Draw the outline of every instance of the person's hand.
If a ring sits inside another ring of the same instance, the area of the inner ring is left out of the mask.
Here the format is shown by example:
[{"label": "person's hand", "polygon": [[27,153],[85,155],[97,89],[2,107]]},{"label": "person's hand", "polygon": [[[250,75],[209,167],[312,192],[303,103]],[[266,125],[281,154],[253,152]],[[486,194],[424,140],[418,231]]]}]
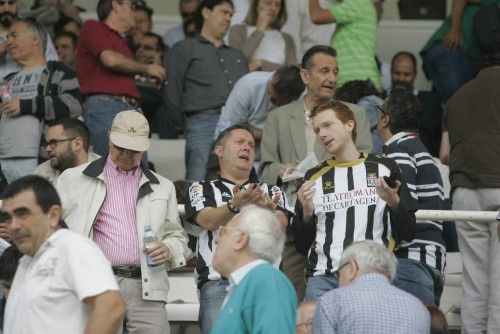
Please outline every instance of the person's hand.
[{"label": "person's hand", "polygon": [[236,184],[233,189],[233,198],[232,202],[234,206],[238,209],[247,204],[254,204],[259,205],[263,195],[263,191],[255,184],[249,184],[246,189],[244,188],[240,188],[240,184]]},{"label": "person's hand", "polygon": [[150,65],[146,65],[146,73],[154,77],[155,77],[159,78],[162,82],[165,81],[166,77],[166,71],[162,66],[155,64],[148,64]]},{"label": "person's hand", "polygon": [[249,66],[249,71],[256,71],[261,69],[263,64],[262,60],[258,59],[256,60],[254,60],[250,61]]},{"label": "person's hand", "polygon": [[7,230],[6,225],[5,223],[0,223],[0,237],[2,238],[6,241],[10,243],[11,241],[9,234]]},{"label": "person's hand", "polygon": [[151,257],[156,264],[160,265],[165,264],[171,260],[172,255],[170,250],[168,246],[166,246],[163,242],[157,241],[150,247],[146,248],[144,248],[144,252]]},{"label": "person's hand", "polygon": [[18,99],[10,99],[12,100],[4,101],[0,106],[1,112],[11,117],[15,117],[19,115],[20,115],[20,100]]},{"label": "person's hand", "polygon": [[314,210],[314,204],[313,200],[315,192],[315,181],[310,180],[303,183],[303,184],[298,191],[298,199],[302,206],[303,217],[302,218],[305,222],[309,221],[313,214]]},{"label": "person's hand", "polygon": [[460,30],[458,30],[450,29],[444,38],[443,38],[442,42],[445,48],[449,49],[453,49],[458,47],[462,45],[463,43],[463,38],[461,35]]},{"label": "person's hand", "polygon": [[297,163],[286,163],[281,166],[278,172],[279,177],[282,178],[288,172],[286,171],[292,172],[296,169],[297,165]]},{"label": "person's hand", "polygon": [[275,211],[279,203],[280,199],[280,194],[276,194],[273,199],[267,193],[263,193],[263,194],[257,205],[261,207]]},{"label": "person's hand", "polygon": [[383,177],[379,177],[375,182],[375,186],[379,197],[387,203],[391,209],[395,209],[399,203],[400,199],[398,193],[399,187],[401,186],[401,182],[398,180],[396,180],[396,187],[392,188],[388,186]]}]

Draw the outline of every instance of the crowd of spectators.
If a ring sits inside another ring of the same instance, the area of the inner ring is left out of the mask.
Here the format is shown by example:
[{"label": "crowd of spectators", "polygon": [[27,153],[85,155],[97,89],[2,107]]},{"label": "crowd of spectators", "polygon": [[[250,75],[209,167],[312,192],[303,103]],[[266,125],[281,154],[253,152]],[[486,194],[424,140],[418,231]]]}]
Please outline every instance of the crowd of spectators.
[{"label": "crowd of spectators", "polygon": [[[495,88],[500,81],[500,0],[453,0],[451,13],[417,55],[401,49],[390,62],[390,79],[384,87],[377,55],[377,26],[383,12],[380,0],[178,0],[181,24],[159,35],[153,31],[154,10],[143,0],[97,0],[97,19],[81,20],[82,9],[69,0],[36,0],[29,9],[19,0],[0,0],[0,277],[0,334],[36,332],[107,333],[170,333],[165,304],[170,289],[168,271],[191,265],[194,269],[200,304],[199,321],[201,333],[388,333],[447,333],[446,319],[439,309],[445,278],[447,252],[460,248],[463,264],[461,322],[463,333],[500,333],[500,223],[464,222],[452,229],[447,221],[416,218],[416,210],[500,210],[500,174],[497,170],[500,104]],[[152,133],[163,139],[185,138],[185,174],[181,201],[172,182],[155,171],[147,156]],[[417,56],[422,58],[424,73],[434,86],[431,92],[416,88]],[[451,191],[447,193],[438,158],[449,167]],[[185,215],[180,217],[177,204],[184,204]]]}]

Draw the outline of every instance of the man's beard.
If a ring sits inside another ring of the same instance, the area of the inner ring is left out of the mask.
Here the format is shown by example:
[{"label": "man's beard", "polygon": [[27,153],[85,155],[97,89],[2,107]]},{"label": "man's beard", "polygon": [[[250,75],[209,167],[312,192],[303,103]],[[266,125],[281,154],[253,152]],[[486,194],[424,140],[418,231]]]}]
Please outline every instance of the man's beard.
[{"label": "man's beard", "polygon": [[393,81],[392,85],[392,89],[396,89],[413,91],[413,83],[397,81]]},{"label": "man's beard", "polygon": [[72,152],[67,152],[65,153],[64,153],[59,156],[54,164],[52,162],[50,163],[51,167],[57,170],[61,173],[67,169],[70,168],[76,167],[76,157],[74,153]]},{"label": "man's beard", "polygon": [[5,28],[9,28],[12,24],[16,16],[16,15],[13,14],[9,12],[2,12],[4,13],[0,13],[0,24]]}]

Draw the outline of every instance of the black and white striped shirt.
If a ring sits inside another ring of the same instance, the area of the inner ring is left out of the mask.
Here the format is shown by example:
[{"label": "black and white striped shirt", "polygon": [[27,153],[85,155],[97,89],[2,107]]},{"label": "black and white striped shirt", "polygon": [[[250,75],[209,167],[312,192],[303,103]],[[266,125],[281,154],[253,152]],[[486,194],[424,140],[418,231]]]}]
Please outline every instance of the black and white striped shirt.
[{"label": "black and white striped shirt", "polygon": [[[445,208],[443,184],[439,170],[434,160],[428,152],[416,133],[406,132],[398,132],[386,142],[385,155],[395,160],[400,167],[412,197],[418,201],[418,209],[427,210],[444,210]],[[427,221],[417,221],[417,231],[414,241],[400,245],[396,250],[397,257],[406,258],[422,262],[443,273],[445,268],[446,258],[446,250],[443,238],[443,230],[442,221]]]},{"label": "black and white striped shirt", "polygon": [[[371,154],[367,155],[362,154],[359,159],[347,162],[338,162],[333,159],[326,161],[306,173],[305,180],[315,180],[314,211],[313,217],[314,222],[306,223],[302,222],[302,208],[299,200],[296,206],[296,217],[294,223],[295,241],[298,249],[301,243],[310,244],[314,235],[314,241],[309,250],[307,272],[307,276],[329,275],[337,270],[341,254],[345,248],[354,242],[369,239],[384,244],[391,249],[405,240],[412,240],[415,221],[416,202],[411,199],[408,189],[403,182],[400,169],[393,160],[376,156]],[[402,184],[399,190],[400,203],[397,209],[393,212],[379,196],[375,187],[375,182],[378,177],[389,175],[393,173]]]},{"label": "black and white striped shirt", "polygon": [[[233,189],[235,185],[232,181],[222,178],[209,181],[207,180],[193,183],[189,189],[189,198],[186,204],[186,218],[191,224],[196,224],[195,219],[198,212],[207,207],[213,207],[213,208],[225,206],[230,199],[233,198]],[[206,281],[221,279],[221,275],[213,268],[212,260],[216,249],[216,245],[215,241],[218,237],[218,231],[212,231],[204,229],[198,235],[197,251],[198,255],[196,273],[198,285],[199,289]],[[264,183],[257,183],[264,192],[267,192],[272,199],[279,193],[280,199],[277,209],[284,211],[289,218],[293,215],[292,210],[288,206],[285,194],[278,186],[269,186]],[[251,183],[247,182],[241,187],[247,188]]]}]

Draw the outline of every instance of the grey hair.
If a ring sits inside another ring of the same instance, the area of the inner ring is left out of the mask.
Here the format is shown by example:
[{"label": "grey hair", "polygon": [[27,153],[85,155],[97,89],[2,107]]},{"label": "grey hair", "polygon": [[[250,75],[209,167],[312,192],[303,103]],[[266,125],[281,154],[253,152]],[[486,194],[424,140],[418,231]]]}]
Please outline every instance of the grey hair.
[{"label": "grey hair", "polygon": [[26,25],[27,29],[30,33],[38,38],[40,42],[39,46],[43,55],[45,56],[45,52],[47,45],[47,32],[43,26],[33,18],[29,17],[31,18],[19,18],[14,21],[15,22],[22,22]]},{"label": "grey hair", "polygon": [[342,254],[339,267],[344,264],[352,260],[356,262],[358,269],[361,273],[376,272],[383,274],[388,278],[391,283],[394,280],[396,273],[397,260],[394,254],[382,244],[380,244],[372,240],[365,240],[356,242],[347,247]]},{"label": "grey hair", "polygon": [[246,205],[241,210],[239,217],[238,229],[249,234],[249,250],[258,257],[271,263],[273,263],[277,261],[281,255],[284,247],[285,238],[285,234],[281,225],[277,217],[275,216],[273,211],[258,207],[255,205]]}]

